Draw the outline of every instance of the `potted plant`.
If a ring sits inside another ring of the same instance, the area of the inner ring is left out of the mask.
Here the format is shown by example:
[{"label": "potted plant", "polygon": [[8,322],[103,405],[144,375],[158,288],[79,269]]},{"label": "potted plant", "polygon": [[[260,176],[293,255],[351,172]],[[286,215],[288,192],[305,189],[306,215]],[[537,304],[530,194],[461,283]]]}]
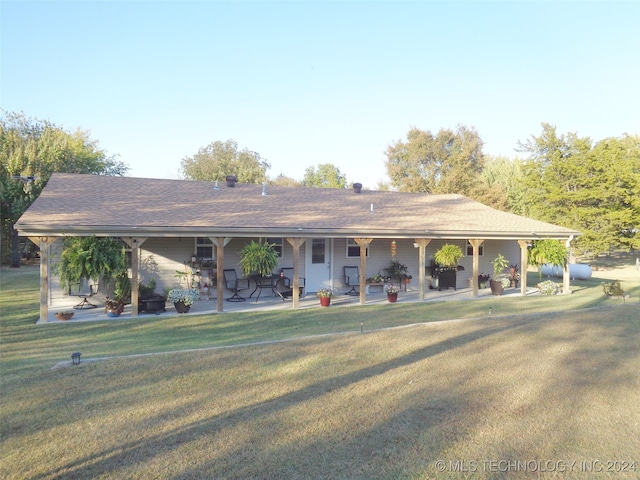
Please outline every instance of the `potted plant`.
[{"label": "potted plant", "polygon": [[478,275],[478,282],[479,288],[483,289],[487,287],[486,286],[487,283],[490,279],[490,275],[482,273]]},{"label": "potted plant", "polygon": [[433,254],[433,258],[435,262],[439,265],[443,267],[457,267],[459,260],[464,256],[462,250],[459,246],[451,244],[445,244]]},{"label": "potted plant", "polygon": [[392,279],[396,279],[401,282],[406,278],[411,278],[408,274],[408,267],[396,260],[392,260],[389,267],[384,269],[387,274],[387,278],[390,280]]},{"label": "potted plant", "polygon": [[508,273],[510,282],[510,286],[514,288],[518,288],[520,279],[520,275],[519,268],[518,264],[510,264],[508,268]]},{"label": "potted plant", "polygon": [[333,296],[333,292],[331,289],[327,288],[321,288],[317,293],[318,298],[319,296],[321,306],[326,307],[330,305],[331,297]]},{"label": "potted plant", "polygon": [[114,298],[106,297],[105,302],[105,311],[109,317],[118,317],[123,312],[126,301],[122,298]]},{"label": "potted plant", "polygon": [[553,266],[563,267],[564,268],[567,262],[567,249],[561,241],[550,239],[544,239],[542,240],[534,241],[532,245],[528,250],[527,255],[529,264],[538,267],[540,278],[542,278],[542,266],[546,264]]},{"label": "potted plant", "polygon": [[179,288],[175,288],[168,291],[168,300],[173,303],[178,313],[188,313],[190,309],[193,304],[199,297],[199,293],[198,289],[194,288],[189,288],[185,289]]},{"label": "potted plant", "polygon": [[[501,253],[491,262],[494,270],[494,277],[490,280],[490,284],[491,292],[495,295],[501,295],[506,287],[507,288],[510,284],[509,280],[504,278],[503,274],[509,264],[505,257]],[[503,279],[507,280],[503,283]]]},{"label": "potted plant", "polygon": [[240,253],[240,260],[239,264],[243,274],[247,278],[254,274],[266,277],[271,275],[277,266],[279,261],[278,254],[273,245],[267,242],[258,242],[252,241],[244,247]]},{"label": "potted plant", "polygon": [[380,283],[384,281],[384,277],[379,273],[377,273],[368,278],[366,280],[367,283]]},{"label": "potted plant", "polygon": [[438,289],[453,287],[455,290],[457,283],[457,273],[459,260],[464,256],[462,250],[459,246],[451,244],[445,244],[433,254],[433,259],[437,266],[432,271],[433,276],[438,279]]},{"label": "potted plant", "polygon": [[55,315],[57,319],[63,321],[70,320],[73,316],[75,312],[71,311],[59,311],[61,312],[56,312]]},{"label": "potted plant", "polygon": [[388,284],[390,285],[386,285],[384,289],[387,294],[389,304],[390,303],[395,303],[397,300],[398,294],[400,290],[399,286],[392,284]]},{"label": "potted plant", "polygon": [[546,295],[556,295],[559,291],[558,285],[554,282],[551,280],[547,280],[542,282],[537,285],[538,288],[540,293]]},{"label": "potted plant", "polygon": [[139,293],[139,301],[138,299],[139,312],[146,311],[151,312],[166,311],[165,307],[166,299],[164,296],[155,292],[156,286],[156,280],[152,276],[147,284],[140,282],[138,287]]},{"label": "potted plant", "polygon": [[55,264],[54,269],[60,278],[62,288],[68,291],[72,287],[80,284],[81,280],[92,281],[96,285],[101,277],[106,282],[125,269],[123,247],[117,240],[110,238],[99,238],[94,237],[67,237],[64,242],[64,247],[61,254],[59,262]]}]

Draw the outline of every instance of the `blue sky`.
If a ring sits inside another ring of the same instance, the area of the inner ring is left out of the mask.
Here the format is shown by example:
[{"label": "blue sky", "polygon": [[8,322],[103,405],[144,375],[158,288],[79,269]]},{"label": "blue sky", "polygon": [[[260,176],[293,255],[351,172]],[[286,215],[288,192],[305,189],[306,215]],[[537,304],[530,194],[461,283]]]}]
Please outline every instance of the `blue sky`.
[{"label": "blue sky", "polygon": [[404,138],[411,127],[432,131],[464,125],[475,127],[485,143],[485,154],[516,156],[517,142],[541,133],[541,122],[553,123],[561,133],[572,132],[595,139],[640,133],[640,2],[492,2],[476,1],[352,2],[330,1],[317,2],[125,1],[1,1],[1,31],[0,107],[9,111],[23,111],[27,116],[49,120],[68,130],[87,129],[100,147],[129,165],[132,177],[178,178],[180,161],[212,142],[233,138],[241,148],[255,151],[271,163],[270,178],[282,174],[301,180],[307,167],[329,162],[339,167],[349,182],[360,182],[371,188],[386,178],[384,153],[388,145]]}]

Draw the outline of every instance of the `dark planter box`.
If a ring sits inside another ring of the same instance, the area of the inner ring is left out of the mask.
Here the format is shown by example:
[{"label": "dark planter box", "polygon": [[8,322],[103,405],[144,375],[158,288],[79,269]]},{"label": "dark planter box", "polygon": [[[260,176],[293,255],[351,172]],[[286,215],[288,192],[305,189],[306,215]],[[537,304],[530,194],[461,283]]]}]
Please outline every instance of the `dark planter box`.
[{"label": "dark planter box", "polygon": [[457,289],[456,285],[457,279],[457,268],[437,268],[434,275],[438,280],[438,290],[452,288],[455,290]]},{"label": "dark planter box", "polygon": [[139,312],[149,312],[154,313],[159,311],[166,312],[166,300],[164,296],[157,294],[147,296],[139,300],[138,304],[138,308]]}]

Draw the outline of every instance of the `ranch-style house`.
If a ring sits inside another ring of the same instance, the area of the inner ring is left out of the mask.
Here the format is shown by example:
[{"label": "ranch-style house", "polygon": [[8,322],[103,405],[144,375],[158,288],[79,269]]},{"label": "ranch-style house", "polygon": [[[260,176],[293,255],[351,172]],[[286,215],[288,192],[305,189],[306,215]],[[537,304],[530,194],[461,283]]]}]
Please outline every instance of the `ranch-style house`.
[{"label": "ranch-style house", "polygon": [[[175,273],[188,266],[206,269],[213,277],[209,279],[217,294],[217,311],[223,312],[225,296],[229,298],[233,293],[225,289],[223,269],[238,269],[239,253],[250,240],[263,239],[275,244],[279,257],[279,268],[291,268],[292,306],[297,309],[303,277],[305,293],[328,288],[345,293],[351,288],[345,278],[344,267],[355,266],[360,270],[356,290],[360,303],[367,303],[365,279],[389,266],[393,241],[394,259],[407,266],[421,301],[430,285],[430,257],[444,243],[459,245],[466,256],[461,259],[455,287],[472,287],[472,295],[477,297],[479,273],[492,271],[491,261],[499,254],[527,271],[527,246],[534,240],[549,238],[565,241],[567,246],[580,233],[570,229],[493,209],[463,196],[366,190],[356,183],[352,189],[332,189],[236,183],[235,177],[228,177],[226,182],[212,182],[54,173],[41,194],[14,226],[20,235],[27,237],[40,247],[40,320],[46,321],[53,291],[61,288],[50,267],[66,236],[104,236],[122,239],[130,250],[131,278],[147,280],[153,275],[160,289],[175,285]],[[138,316],[138,282],[132,282],[132,316]],[[569,275],[564,271],[564,292],[570,292]],[[526,285],[522,281],[521,294],[525,295]]]}]

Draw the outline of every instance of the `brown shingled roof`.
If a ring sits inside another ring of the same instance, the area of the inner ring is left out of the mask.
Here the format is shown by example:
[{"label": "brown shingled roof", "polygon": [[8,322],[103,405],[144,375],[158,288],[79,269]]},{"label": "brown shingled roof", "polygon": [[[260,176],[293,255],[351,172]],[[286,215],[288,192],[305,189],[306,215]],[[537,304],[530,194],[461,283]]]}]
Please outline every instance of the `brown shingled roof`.
[{"label": "brown shingled roof", "polygon": [[398,237],[457,238],[566,238],[580,233],[569,229],[496,210],[459,195],[438,195],[364,190],[359,195],[350,189],[330,189],[268,185],[264,196],[262,184],[237,184],[232,188],[221,181],[217,190],[212,182],[69,174],[55,173],[40,195],[15,226],[22,235],[48,235],[71,234],[172,236],[267,236]]}]

